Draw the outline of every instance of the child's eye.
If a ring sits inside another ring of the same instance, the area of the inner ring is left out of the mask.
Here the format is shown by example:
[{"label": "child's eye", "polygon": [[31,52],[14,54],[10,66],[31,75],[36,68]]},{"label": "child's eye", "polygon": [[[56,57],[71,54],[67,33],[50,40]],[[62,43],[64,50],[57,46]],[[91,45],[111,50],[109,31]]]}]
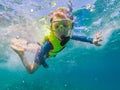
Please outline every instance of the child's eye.
[{"label": "child's eye", "polygon": [[59,28],[59,24],[56,24],[55,23],[54,28],[58,29]]},{"label": "child's eye", "polygon": [[70,25],[66,22],[62,23],[62,24],[65,28],[69,26]]},{"label": "child's eye", "polygon": [[64,27],[68,27],[69,26],[68,23],[63,24]]}]

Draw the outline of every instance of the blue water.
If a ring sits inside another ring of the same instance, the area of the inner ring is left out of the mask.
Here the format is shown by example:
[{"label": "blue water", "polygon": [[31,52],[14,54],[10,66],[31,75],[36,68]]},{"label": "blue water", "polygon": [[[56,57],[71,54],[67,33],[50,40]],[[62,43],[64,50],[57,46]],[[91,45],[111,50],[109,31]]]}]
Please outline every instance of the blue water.
[{"label": "blue water", "polygon": [[[28,74],[19,58],[9,47],[10,43],[10,39],[17,36],[23,37],[32,40],[39,40],[42,35],[37,33],[37,31],[41,33],[45,31],[39,29],[39,24],[38,19],[46,15],[51,11],[60,6],[66,6],[68,1],[62,1],[56,0],[57,4],[55,7],[50,4],[53,0],[11,0],[5,1],[7,0],[1,0],[0,3],[0,37],[1,35],[0,42],[0,90],[57,90],[120,90],[120,33],[120,0],[96,0],[91,6],[88,10],[85,2],[83,6],[81,4],[81,0],[76,1],[72,0],[75,20],[74,27],[75,29],[74,33],[81,35],[87,35],[93,37],[98,32],[102,32],[103,36],[102,47],[97,47],[91,44],[75,41],[70,41],[67,46],[63,51],[59,53],[57,57],[49,59],[47,62],[49,64],[49,68],[45,69],[41,67],[33,74]],[[62,5],[59,3],[61,1]],[[78,5],[80,1],[80,6]]]}]

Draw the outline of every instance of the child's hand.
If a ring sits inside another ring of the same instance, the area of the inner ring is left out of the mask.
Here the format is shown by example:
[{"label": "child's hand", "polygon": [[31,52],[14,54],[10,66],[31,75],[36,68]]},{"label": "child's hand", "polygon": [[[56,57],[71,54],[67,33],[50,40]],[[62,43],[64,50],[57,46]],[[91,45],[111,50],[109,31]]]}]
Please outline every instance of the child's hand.
[{"label": "child's hand", "polygon": [[102,41],[101,36],[102,38],[102,32],[99,33],[98,32],[93,40],[93,44],[95,44],[96,46],[100,46],[102,45],[98,42]]}]

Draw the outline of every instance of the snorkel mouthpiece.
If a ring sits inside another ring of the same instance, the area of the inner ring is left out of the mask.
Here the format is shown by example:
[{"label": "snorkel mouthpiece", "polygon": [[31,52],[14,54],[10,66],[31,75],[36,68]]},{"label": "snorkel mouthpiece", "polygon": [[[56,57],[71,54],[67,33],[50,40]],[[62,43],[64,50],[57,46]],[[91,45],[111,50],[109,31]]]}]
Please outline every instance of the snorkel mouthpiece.
[{"label": "snorkel mouthpiece", "polygon": [[60,44],[63,46],[69,41],[70,37],[69,36],[61,35],[60,39],[61,38],[62,39]]},{"label": "snorkel mouthpiece", "polygon": [[65,35],[61,35],[60,38],[63,39],[65,38]]}]

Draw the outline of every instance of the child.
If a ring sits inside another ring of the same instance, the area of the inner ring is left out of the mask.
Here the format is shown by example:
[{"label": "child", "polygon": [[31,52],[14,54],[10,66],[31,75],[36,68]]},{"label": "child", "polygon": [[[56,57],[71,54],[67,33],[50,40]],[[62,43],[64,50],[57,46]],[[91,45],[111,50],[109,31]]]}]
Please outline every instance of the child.
[{"label": "child", "polygon": [[[11,45],[11,48],[18,54],[27,70],[28,70],[29,73],[32,73],[37,70],[39,66],[42,65],[46,68],[48,67],[47,63],[44,61],[47,60],[47,58],[54,57],[62,50],[64,49],[67,43],[70,39],[82,41],[87,42],[93,44],[97,45],[95,46],[100,46],[99,42],[102,40],[100,39],[102,35],[101,33],[96,34],[96,37],[95,38],[91,38],[84,36],[80,36],[72,35],[73,27],[73,17],[71,16],[71,12],[65,8],[58,8],[49,15],[50,19],[50,25],[49,27],[50,33],[44,37],[43,44],[41,48],[41,49],[38,50],[36,54],[34,62],[31,64],[27,59],[24,54],[25,48],[22,47],[18,45],[14,44]],[[26,43],[28,42],[26,41],[25,41]]]}]

